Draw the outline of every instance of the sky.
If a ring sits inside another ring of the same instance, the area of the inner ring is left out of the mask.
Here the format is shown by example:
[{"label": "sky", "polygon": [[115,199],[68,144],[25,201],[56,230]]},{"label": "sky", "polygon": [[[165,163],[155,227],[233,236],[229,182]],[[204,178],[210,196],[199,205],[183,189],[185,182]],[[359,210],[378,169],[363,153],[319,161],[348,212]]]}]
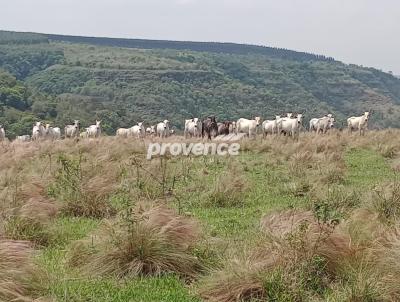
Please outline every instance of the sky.
[{"label": "sky", "polygon": [[171,40],[232,42],[271,46],[326,55],[342,61],[380,69],[400,75],[400,0],[395,0],[0,0],[0,29],[8,30],[91,36]]}]

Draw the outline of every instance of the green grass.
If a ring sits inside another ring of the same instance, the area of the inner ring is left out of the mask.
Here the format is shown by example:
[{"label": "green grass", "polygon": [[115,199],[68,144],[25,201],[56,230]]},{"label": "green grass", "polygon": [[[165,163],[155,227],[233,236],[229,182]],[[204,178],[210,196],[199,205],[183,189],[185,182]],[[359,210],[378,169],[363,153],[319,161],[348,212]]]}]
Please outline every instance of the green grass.
[{"label": "green grass", "polygon": [[[206,162],[201,158],[195,158],[190,163],[190,173],[185,177],[177,178],[174,193],[180,198],[180,203],[175,199],[170,199],[181,212],[188,213],[199,219],[208,235],[220,238],[231,248],[238,249],[256,244],[259,234],[259,224],[261,216],[271,211],[285,208],[306,206],[309,197],[297,197],[282,190],[283,184],[299,179],[290,175],[286,161],[272,166],[268,160],[271,154],[252,151],[244,151],[236,158],[216,159]],[[172,275],[160,277],[149,277],[118,281],[114,279],[105,278],[91,279],[83,278],[78,271],[68,268],[64,265],[66,251],[70,242],[83,238],[100,225],[100,220],[62,217],[57,219],[54,225],[57,241],[52,245],[42,251],[38,261],[44,266],[50,277],[50,284],[45,295],[53,298],[57,301],[74,301],[78,302],[89,301],[144,301],[200,301],[181,280]],[[363,149],[350,149],[345,152],[345,161],[347,169],[344,183],[339,185],[352,189],[369,188],[385,181],[394,175],[385,159],[374,151]],[[211,206],[204,203],[217,177],[224,173],[234,170],[245,179],[247,187],[244,193],[243,205],[236,207],[221,207]],[[179,170],[183,164],[182,160],[173,159],[169,164],[171,169]]]},{"label": "green grass", "polygon": [[346,178],[348,186],[361,187],[369,187],[378,183],[385,181],[389,181],[395,177],[395,172],[391,170],[387,162],[381,155],[374,151],[367,149],[352,149],[345,153],[345,160],[347,168],[347,176]]}]

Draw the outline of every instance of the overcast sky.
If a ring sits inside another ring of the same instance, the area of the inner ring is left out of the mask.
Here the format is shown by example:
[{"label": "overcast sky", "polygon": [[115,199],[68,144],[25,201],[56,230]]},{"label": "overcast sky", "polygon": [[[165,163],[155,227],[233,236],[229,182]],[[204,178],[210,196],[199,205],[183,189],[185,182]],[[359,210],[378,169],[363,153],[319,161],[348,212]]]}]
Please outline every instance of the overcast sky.
[{"label": "overcast sky", "polygon": [[213,41],[247,43],[279,47],[331,56],[344,62],[370,66],[400,74],[400,0],[0,0],[0,29],[61,34],[116,37],[202,41]]}]

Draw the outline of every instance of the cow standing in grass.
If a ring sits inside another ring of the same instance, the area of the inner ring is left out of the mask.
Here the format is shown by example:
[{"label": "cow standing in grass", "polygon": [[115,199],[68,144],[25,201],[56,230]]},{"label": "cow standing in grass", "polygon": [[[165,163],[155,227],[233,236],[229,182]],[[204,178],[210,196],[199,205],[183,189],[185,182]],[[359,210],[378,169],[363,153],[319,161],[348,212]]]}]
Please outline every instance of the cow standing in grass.
[{"label": "cow standing in grass", "polygon": [[230,132],[232,122],[228,121],[225,121],[221,123],[217,123],[218,127],[218,135],[228,135]]},{"label": "cow standing in grass", "polygon": [[329,114],[321,118],[314,118],[310,120],[309,125],[309,131],[312,132],[321,133],[319,132],[326,133],[329,129],[333,128],[335,120],[332,114]]},{"label": "cow standing in grass", "polygon": [[75,124],[65,126],[64,130],[64,134],[65,138],[78,138],[80,135],[80,124],[79,120],[75,120],[74,123]]},{"label": "cow standing in grass", "polygon": [[155,136],[156,132],[156,126],[153,125],[147,128],[146,129],[146,135],[153,136]]},{"label": "cow standing in grass", "polygon": [[32,140],[38,140],[45,137],[46,133],[44,126],[43,127],[42,122],[36,122],[34,126],[33,125],[32,134]]},{"label": "cow standing in grass", "polygon": [[370,112],[365,112],[362,116],[356,117],[351,117],[347,119],[347,121],[349,133],[351,133],[358,130],[359,132],[360,136],[365,134],[365,129],[369,128],[368,127],[368,122],[370,114]]},{"label": "cow standing in grass", "polygon": [[165,138],[169,136],[170,135],[169,122],[168,120],[164,120],[164,121],[157,124],[156,127],[156,132],[157,136],[161,138]]},{"label": "cow standing in grass", "polygon": [[211,116],[202,121],[202,138],[203,138],[207,135],[208,140],[210,140],[218,135],[218,125],[215,116]]},{"label": "cow standing in grass", "polygon": [[58,127],[51,127],[50,124],[46,124],[45,131],[45,137],[48,139],[53,140],[57,140],[61,139],[61,129]]},{"label": "cow standing in grass", "polygon": [[0,142],[5,140],[6,136],[4,128],[1,124],[0,126]]},{"label": "cow standing in grass", "polygon": [[191,118],[193,119],[189,119],[185,120],[185,124],[184,135],[185,138],[192,137],[200,137],[202,132],[201,127],[202,129],[202,125],[199,119],[200,118]]},{"label": "cow standing in grass", "polygon": [[245,133],[250,137],[257,134],[257,129],[260,125],[261,121],[261,118],[260,117],[256,117],[252,120],[249,120],[244,118],[240,118],[237,122],[236,127],[237,125],[237,129],[236,132],[239,133]]},{"label": "cow standing in grass", "polygon": [[126,138],[129,136],[130,130],[131,129],[123,128],[119,128],[118,130],[117,128],[116,135],[117,137],[121,137]]},{"label": "cow standing in grass", "polygon": [[287,134],[293,137],[294,138],[298,136],[300,131],[300,129],[302,126],[302,122],[303,118],[302,114],[298,114],[296,118],[281,118],[278,122],[277,128],[278,130],[278,134],[284,133],[285,135]]},{"label": "cow standing in grass", "polygon": [[87,134],[89,138],[97,138],[101,136],[101,121],[97,121],[96,119],[96,124],[94,125],[89,126],[87,129]]},{"label": "cow standing in grass", "polygon": [[277,125],[278,121],[282,118],[279,116],[277,116],[276,115],[275,120],[265,120],[262,124],[262,131],[264,139],[268,134],[272,134],[270,135],[277,133]]},{"label": "cow standing in grass", "polygon": [[143,124],[143,122],[139,122],[138,124],[134,126],[129,129],[130,131],[130,136],[132,136],[136,138],[144,138],[146,134],[145,128]]}]

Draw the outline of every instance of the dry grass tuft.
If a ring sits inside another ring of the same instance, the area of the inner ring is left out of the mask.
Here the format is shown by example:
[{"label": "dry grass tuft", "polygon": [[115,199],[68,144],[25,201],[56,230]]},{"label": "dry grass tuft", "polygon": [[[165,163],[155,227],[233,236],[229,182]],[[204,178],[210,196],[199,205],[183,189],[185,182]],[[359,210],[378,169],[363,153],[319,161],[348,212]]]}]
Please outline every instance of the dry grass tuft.
[{"label": "dry grass tuft", "polygon": [[41,279],[43,276],[41,271],[33,264],[32,259],[33,251],[28,243],[22,241],[0,240],[0,301],[16,301],[20,302],[24,301],[33,301],[38,292],[41,288]]},{"label": "dry grass tuft", "polygon": [[222,173],[217,179],[214,184],[213,190],[209,194],[207,199],[209,205],[219,207],[236,207],[243,206],[244,197],[247,187],[244,178],[240,175],[234,172],[230,173]]},{"label": "dry grass tuft", "polygon": [[4,222],[4,236],[13,240],[28,240],[40,246],[45,246],[49,244],[52,238],[52,235],[49,229],[49,224],[52,219],[56,217],[59,208],[54,203],[38,201],[31,197],[30,201],[25,204],[20,208],[10,215],[6,215]]},{"label": "dry grass tuft", "polygon": [[[370,301],[395,301],[399,290],[400,278],[395,277],[400,266],[395,263],[391,269],[391,263],[399,255],[391,254],[396,250],[394,246],[400,242],[399,234],[395,233],[395,238],[386,238],[382,235],[386,233],[372,218],[377,216],[368,210],[358,211],[348,220],[336,226],[318,222],[312,212],[291,210],[264,216],[261,221],[261,228],[267,235],[264,241],[243,260],[239,261],[235,258],[227,263],[224,268],[205,278],[200,285],[200,293],[203,298],[210,301],[226,302],[252,301],[256,299],[264,301],[308,301],[328,294],[332,297],[350,297],[350,301],[367,301],[369,297],[377,298]],[[374,276],[363,283],[359,276]],[[378,260],[377,256],[386,255],[380,248],[391,253]]]},{"label": "dry grass tuft", "polygon": [[85,262],[82,267],[83,271],[90,275],[101,276],[115,276],[119,278],[152,275],[158,275],[173,272],[185,278],[194,278],[203,268],[202,264],[192,253],[192,249],[201,236],[197,223],[191,219],[177,215],[171,210],[163,206],[159,206],[148,210],[137,209],[134,214],[122,220],[105,223],[101,229],[93,236],[83,241],[78,241],[72,248],[68,257],[71,266],[82,264],[82,258]]},{"label": "dry grass tuft", "polygon": [[400,182],[393,182],[393,183],[381,186],[375,189],[372,196],[372,205],[375,210],[379,215],[379,216],[383,221],[390,222],[398,221],[400,217]]}]

